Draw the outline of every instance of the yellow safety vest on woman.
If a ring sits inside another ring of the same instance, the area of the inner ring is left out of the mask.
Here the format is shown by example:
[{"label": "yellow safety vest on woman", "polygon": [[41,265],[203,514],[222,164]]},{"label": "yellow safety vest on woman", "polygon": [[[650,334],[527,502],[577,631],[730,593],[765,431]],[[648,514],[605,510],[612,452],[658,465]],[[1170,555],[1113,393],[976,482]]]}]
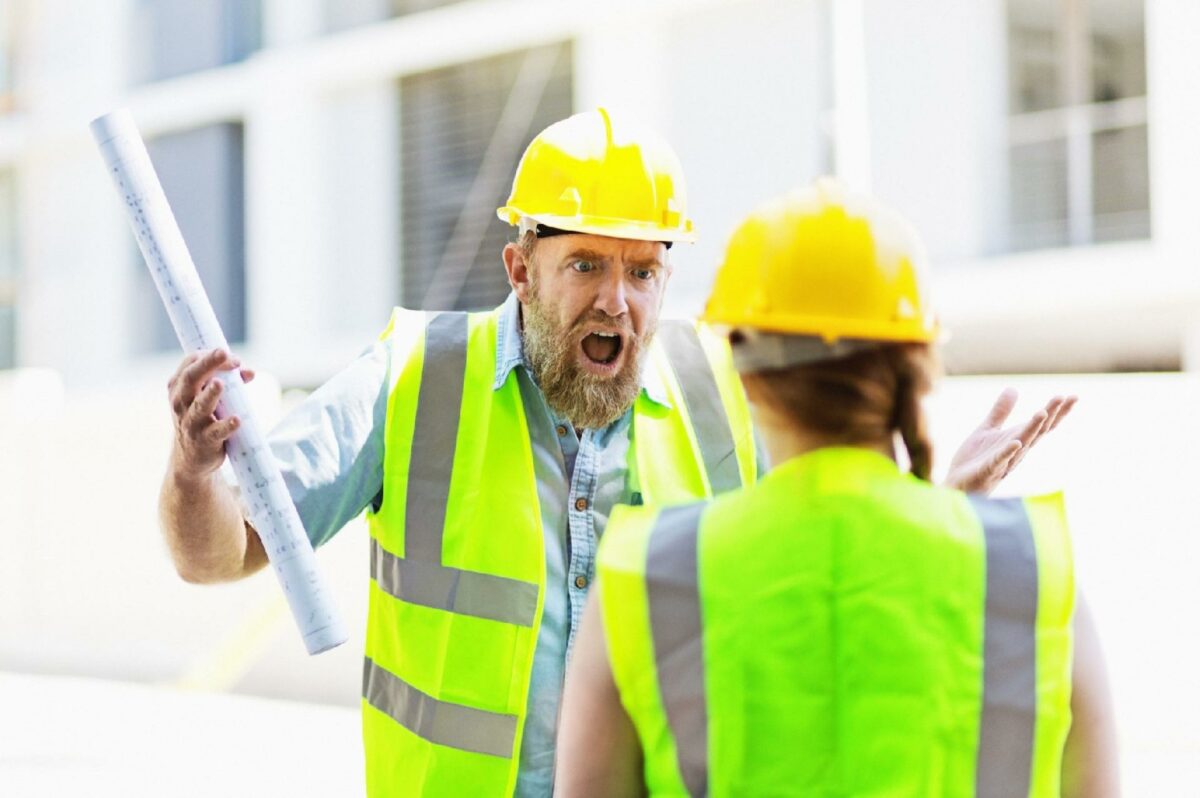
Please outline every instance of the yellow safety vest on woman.
[{"label": "yellow safety vest on woman", "polygon": [[1073,572],[1061,496],[993,501],[934,487],[903,473],[886,457],[862,449],[830,448],[806,454],[777,467],[755,487],[705,503],[667,509],[623,508],[611,517],[598,557],[602,611],[609,655],[622,702],[637,728],[652,796],[1058,796],[1062,752],[1069,724]]},{"label": "yellow safety vest on woman", "polygon": [[[529,434],[516,373],[494,389],[498,313],[430,313],[396,310],[386,333],[392,339],[392,389],[387,407],[382,507],[370,515],[371,575],[363,693],[363,717],[368,793],[373,796],[486,796],[510,794],[514,788],[533,660],[545,593],[543,534]],[[635,402],[629,454],[630,482],[648,501],[669,503],[712,496],[755,481],[755,454],[747,407],[723,342],[688,323],[663,322],[650,356],[670,399],[670,410],[641,397]]]}]

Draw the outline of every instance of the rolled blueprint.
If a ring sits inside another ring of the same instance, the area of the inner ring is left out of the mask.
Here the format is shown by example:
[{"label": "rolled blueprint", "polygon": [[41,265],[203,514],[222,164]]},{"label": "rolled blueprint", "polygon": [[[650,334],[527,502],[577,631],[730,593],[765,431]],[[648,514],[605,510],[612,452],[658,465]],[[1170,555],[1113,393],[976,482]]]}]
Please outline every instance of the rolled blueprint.
[{"label": "rolled blueprint", "polygon": [[[218,374],[225,388],[216,413],[217,417],[240,416],[241,426],[226,443],[226,451],[235,472],[250,517],[277,576],[309,654],[316,654],[344,643],[348,635],[333,606],[329,589],[317,567],[314,552],[264,435],[252,417],[245,385],[237,369]],[[229,348],[130,112],[124,108],[92,121],[90,128],[118,192],[124,204],[138,244],[185,352]]]}]

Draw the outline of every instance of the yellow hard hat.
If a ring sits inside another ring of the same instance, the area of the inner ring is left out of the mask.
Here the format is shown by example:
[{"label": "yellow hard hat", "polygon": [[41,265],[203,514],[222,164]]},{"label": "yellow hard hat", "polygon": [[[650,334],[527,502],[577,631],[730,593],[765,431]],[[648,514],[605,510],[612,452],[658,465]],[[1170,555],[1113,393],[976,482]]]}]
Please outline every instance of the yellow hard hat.
[{"label": "yellow hard hat", "polygon": [[796,191],[761,206],[742,221],[731,238],[702,318],[709,323],[790,335],[816,336],[831,344],[844,339],[897,342],[933,342],[940,332],[929,304],[925,251],[915,231],[902,217],[868,197],[849,193],[837,182],[824,177],[808,189]]},{"label": "yellow hard hat", "polygon": [[671,242],[696,240],[692,220],[687,217],[685,184],[680,161],[667,143],[654,133],[634,127],[624,120],[614,120],[604,108],[573,115],[546,128],[529,144],[517,168],[508,202],[496,212],[501,220],[517,226],[525,219],[559,230],[629,239]]}]

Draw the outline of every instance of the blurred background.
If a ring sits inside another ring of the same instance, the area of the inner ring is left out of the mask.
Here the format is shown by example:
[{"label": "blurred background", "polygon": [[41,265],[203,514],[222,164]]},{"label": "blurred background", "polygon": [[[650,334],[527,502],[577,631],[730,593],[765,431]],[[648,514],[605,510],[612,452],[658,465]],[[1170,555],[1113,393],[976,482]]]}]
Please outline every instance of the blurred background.
[{"label": "blurred background", "polygon": [[613,0],[603,3],[538,0],[0,0],[0,794],[125,794],[357,794],[362,790],[357,718],[367,566],[366,529],[355,521],[319,554],[356,636],[338,651],[308,659],[269,574],[226,587],[189,587],[175,576],[158,531],[154,505],[171,435],[164,386],[181,353],[86,126],[90,119],[126,104],[133,110],[228,339],[262,375],[254,387],[264,425],[356,356],[384,328],[391,306],[485,309],[507,295],[499,253],[510,231],[495,218],[524,145],[547,123],[601,104],[632,113],[664,132],[682,157],[700,243],[677,249],[667,314],[697,312],[732,224],[757,201],[830,173],[902,210],[923,234],[934,264],[936,297],[947,328],[947,377],[930,403],[941,465],[1006,384],[1019,387],[1025,416],[1056,391],[1081,394],[1079,409],[1025,461],[1001,493],[1066,489],[1080,572],[1105,638],[1121,730],[1124,779],[1130,795],[1194,795],[1200,780],[1200,652],[1193,629],[1200,593],[1195,486],[1200,474],[1200,256],[1200,92],[1200,4],[1188,0]]}]

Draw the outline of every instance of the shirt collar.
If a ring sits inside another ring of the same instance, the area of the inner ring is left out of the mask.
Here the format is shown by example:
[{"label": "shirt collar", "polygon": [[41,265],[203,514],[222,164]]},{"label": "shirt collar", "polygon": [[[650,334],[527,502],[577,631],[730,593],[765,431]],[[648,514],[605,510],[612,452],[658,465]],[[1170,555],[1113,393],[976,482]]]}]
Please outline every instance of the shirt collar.
[{"label": "shirt collar", "polygon": [[[496,366],[493,387],[497,391],[504,385],[513,369],[522,365],[532,376],[532,372],[525,360],[520,328],[520,303],[515,294],[510,292],[500,309],[497,332]],[[642,374],[642,392],[652,401],[668,409],[672,407],[660,374],[653,366],[646,364]]]},{"label": "shirt collar", "polygon": [[518,366],[524,365],[524,358],[520,332],[519,301],[514,293],[510,292],[500,309],[497,332],[496,368],[493,389],[498,390],[503,386],[512,370]]}]

